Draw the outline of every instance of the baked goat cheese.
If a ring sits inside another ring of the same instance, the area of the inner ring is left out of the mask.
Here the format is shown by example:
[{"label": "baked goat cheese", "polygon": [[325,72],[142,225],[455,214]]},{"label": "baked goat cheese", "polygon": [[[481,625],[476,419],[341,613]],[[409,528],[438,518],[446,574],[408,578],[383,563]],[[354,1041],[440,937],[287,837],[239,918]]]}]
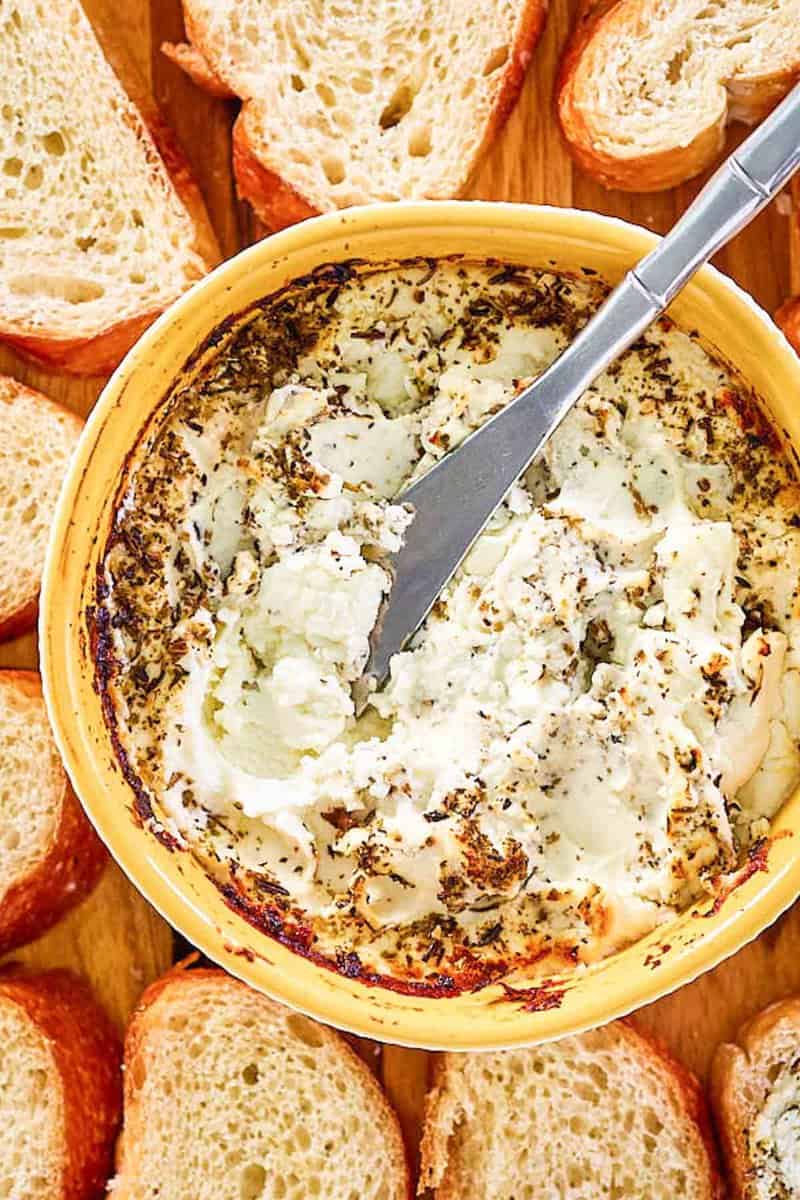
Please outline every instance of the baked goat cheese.
[{"label": "baked goat cheese", "polygon": [[391,583],[384,555],[400,546],[413,515],[397,498],[405,487],[502,407],[566,345],[604,296],[599,281],[494,264],[415,261],[380,268],[338,265],[297,282],[249,312],[172,392],[144,435],[121,488],[98,590],[96,624],[98,679],[125,771],[152,825],[200,858],[229,901],[268,932],[349,972],[444,994],[542,964],[588,962],[630,942],[708,892],[758,837],[800,779],[799,493],[783,450],[746,389],[692,334],[660,322],[586,393],[529,472],[512,490],[361,719],[355,720],[351,689],[366,664],[369,637]]}]

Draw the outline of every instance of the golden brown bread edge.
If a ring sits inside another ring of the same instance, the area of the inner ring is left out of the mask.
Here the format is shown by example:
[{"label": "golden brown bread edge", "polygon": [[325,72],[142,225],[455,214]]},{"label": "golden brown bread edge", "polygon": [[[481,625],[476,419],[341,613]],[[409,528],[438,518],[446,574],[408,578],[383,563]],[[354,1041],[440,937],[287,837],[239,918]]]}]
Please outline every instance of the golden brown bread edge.
[{"label": "golden brown bread edge", "polygon": [[[46,855],[28,874],[13,884],[0,901],[0,955],[41,936],[68,911],[83,900],[94,888],[108,860],[107,851],[87,819],[64,772],[62,806],[56,831]],[[9,669],[0,672],[1,677],[10,682],[28,697],[37,702],[42,698],[41,681],[36,671]]]},{"label": "golden brown bread edge", "polygon": [[793,297],[779,308],[775,314],[775,318],[788,340],[799,354],[800,352],[800,297]]},{"label": "golden brown bread edge", "polygon": [[[619,1033],[657,1061],[663,1072],[671,1078],[681,1106],[697,1128],[706,1153],[709,1171],[709,1187],[708,1200],[725,1200],[726,1193],[709,1112],[700,1083],[692,1072],[671,1055],[665,1044],[655,1036],[641,1032],[630,1020],[623,1019],[614,1023]],[[432,1083],[425,1100],[425,1111],[421,1152],[421,1179],[438,1177],[442,1180],[434,1192],[436,1200],[462,1200],[447,1179],[449,1129],[443,1126],[443,1111],[446,1104],[447,1077],[450,1058],[457,1059],[458,1055],[441,1054],[435,1062]]]},{"label": "golden brown bread edge", "polygon": [[[277,231],[321,212],[287,181],[261,161],[252,148],[246,127],[246,113],[248,101],[244,99],[242,108],[233,128],[233,162],[238,194],[251,205],[258,219],[271,231]],[[521,92],[526,72],[546,19],[548,0],[526,0],[520,27],[506,63],[501,83],[480,144],[466,171],[467,184],[484,154],[507,120]],[[215,71],[204,51],[204,30],[192,17],[184,1],[184,17],[188,42],[183,44],[164,43],[161,50],[199,86],[216,96],[233,97],[234,93]],[[445,199],[451,196],[438,195],[417,198]]]},{"label": "golden brown bread edge", "polygon": [[[35,627],[38,611],[39,580],[35,589],[15,609],[5,612],[0,611],[0,643],[22,635]],[[38,391],[27,387],[11,377],[3,375],[0,379],[10,387],[15,394],[25,393],[35,400],[38,405],[55,410],[73,423],[76,433],[80,433],[84,423],[82,419],[70,409]]]},{"label": "golden brown bread edge", "polygon": [[[218,968],[195,966],[199,953],[193,952],[148,986],[128,1024],[124,1040],[123,1071],[124,1086],[123,1109],[126,1119],[138,1103],[138,1093],[146,1073],[144,1049],[148,1036],[148,1023],[150,1010],[166,991],[173,988],[192,987],[199,979],[217,982],[239,989],[249,989],[247,985]],[[376,1113],[397,1128],[403,1158],[404,1186],[408,1200],[413,1200],[414,1193],[407,1148],[403,1143],[397,1116],[372,1072],[341,1035],[326,1025],[317,1025],[325,1040],[337,1042],[337,1050],[348,1059],[373,1097]],[[122,1200],[133,1200],[133,1194],[128,1189],[126,1158],[126,1134],[124,1126],[116,1144],[116,1169],[118,1183],[114,1193]],[[282,1007],[262,993],[257,993],[264,1004],[277,1009]]]},{"label": "golden brown bread edge", "polygon": [[112,1165],[114,1141],[120,1123],[122,1094],[120,1041],[106,1014],[86,984],[68,970],[27,971],[12,967],[0,970],[0,998],[19,1007],[48,1041],[58,1075],[63,1104],[65,1149],[60,1192],[41,1200],[97,1200],[104,1195]]},{"label": "golden brown bread edge", "polygon": [[[750,1159],[748,1131],[761,1105],[753,1104],[753,1090],[746,1085],[752,1083],[753,1071],[750,1060],[759,1044],[767,1039],[779,1023],[789,1021],[795,1025],[800,1035],[800,997],[795,996],[773,1003],[745,1023],[737,1032],[733,1043],[723,1043],[716,1050],[712,1065],[709,1089],[718,1134],[723,1151],[730,1188],[730,1200],[750,1200]],[[771,1080],[760,1079],[760,1091],[766,1094]]]},{"label": "golden brown bread edge", "polygon": [[[221,252],[203,198],[188,161],[175,136],[163,117],[119,37],[116,24],[109,23],[101,28],[94,27],[102,50],[126,93],[138,110],[170,177],[177,194],[188,213],[195,231],[194,248],[210,269],[221,260]],[[37,328],[3,320],[0,313],[0,340],[22,355],[47,368],[77,375],[109,375],[149,325],[159,316],[163,308],[158,307],[133,317],[110,324],[102,333],[87,337],[59,338],[46,335]]]},{"label": "golden brown bread edge", "polygon": [[[775,320],[782,329],[789,342],[800,354],[800,295],[795,295],[783,304],[775,314]],[[792,207],[791,220],[793,224],[793,229],[792,233],[798,258],[798,266],[800,266],[800,175],[793,178],[791,190],[792,200]]]},{"label": "golden brown bread edge", "polygon": [[[723,149],[727,119],[725,113],[719,122],[699,131],[688,145],[634,158],[621,159],[595,148],[580,98],[576,93],[576,75],[583,55],[589,51],[596,38],[601,38],[610,22],[626,21],[635,29],[638,20],[639,0],[582,0],[574,27],[561,61],[556,84],[555,99],[557,114],[567,147],[577,164],[606,187],[637,192],[649,192],[670,189],[700,173],[713,164]],[[727,87],[729,94],[746,120],[754,122],[764,117],[782,98],[800,75],[799,63],[793,71],[737,81]]]},{"label": "golden brown bread edge", "polygon": [[236,99],[236,95],[214,71],[200,51],[190,43],[175,43],[166,41],[161,46],[162,53],[189,77],[194,84],[216,98],[227,99]]}]

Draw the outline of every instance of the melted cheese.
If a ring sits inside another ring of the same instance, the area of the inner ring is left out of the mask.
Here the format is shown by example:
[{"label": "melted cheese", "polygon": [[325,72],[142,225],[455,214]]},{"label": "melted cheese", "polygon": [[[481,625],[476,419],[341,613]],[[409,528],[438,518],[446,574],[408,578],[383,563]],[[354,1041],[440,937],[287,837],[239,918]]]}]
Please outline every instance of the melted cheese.
[{"label": "melted cheese", "polygon": [[[773,813],[800,777],[800,651],[789,646],[797,627],[744,629],[745,614],[737,599],[743,539],[754,538],[756,560],[782,539],[786,562],[798,563],[798,546],[780,520],[759,539],[736,504],[741,482],[722,454],[713,454],[703,405],[728,379],[693,341],[675,330],[652,332],[647,354],[633,355],[587,394],[490,522],[409,649],[392,660],[390,681],[361,722],[354,719],[350,689],[366,662],[369,635],[391,582],[379,550],[397,548],[412,516],[391,498],[508,401],[522,379],[542,369],[566,339],[561,328],[506,321],[480,353],[444,343],[444,301],[408,305],[400,288],[393,336],[382,321],[364,338],[347,334],[367,301],[345,290],[332,330],[289,381],[249,407],[245,424],[217,416],[200,431],[179,421],[174,426],[201,486],[193,489],[180,538],[217,599],[177,628],[184,679],[164,704],[161,800],[175,831],[191,842],[221,825],[215,853],[266,875],[301,911],[346,929],[349,912],[374,936],[433,918],[455,919],[465,931],[486,929],[488,911],[506,920],[510,942],[530,936],[532,898],[541,906],[533,924],[579,944],[579,957],[589,959],[646,931],[735,865],[740,838]],[[648,363],[654,356],[698,406],[678,429],[653,401]]]}]

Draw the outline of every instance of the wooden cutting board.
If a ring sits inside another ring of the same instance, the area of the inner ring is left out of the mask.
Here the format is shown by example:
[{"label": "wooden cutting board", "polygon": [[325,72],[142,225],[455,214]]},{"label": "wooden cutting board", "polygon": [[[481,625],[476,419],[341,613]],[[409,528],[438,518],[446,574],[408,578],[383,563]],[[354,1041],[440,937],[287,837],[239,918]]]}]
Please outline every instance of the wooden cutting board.
[{"label": "wooden cutting board", "polygon": [[[660,232],[667,230],[698,190],[701,180],[663,194],[640,196],[606,191],[572,166],[553,118],[552,93],[559,54],[571,24],[573,0],[552,0],[547,27],[533,60],[522,99],[471,188],[470,197],[567,205],[613,214]],[[224,254],[230,255],[253,238],[250,214],[235,201],[230,165],[230,128],[237,106],[206,97],[159,53],[160,42],[183,36],[179,0],[83,0],[86,8],[123,77],[135,70],[181,138],[202,187]],[[800,904],[758,940],[709,975],[637,1014],[637,1023],[659,1035],[680,1059],[704,1077],[716,1043],[732,1034],[738,1024],[765,1003],[800,988]],[[145,984],[169,964],[174,948],[169,930],[112,865],[94,895],[47,936],[14,957],[41,964],[73,965],[87,974],[118,1021],[126,1017]],[[795,288],[800,289],[800,238],[781,207],[775,205],[719,256],[719,265],[771,311]],[[421,1112],[432,1056],[424,1053],[361,1043],[358,1050],[380,1075],[400,1115],[411,1148],[416,1153]],[[104,381],[77,381],[43,372],[0,350],[0,368],[87,414]],[[0,647],[0,665],[35,665],[35,640],[31,637]],[[731,143],[742,136],[742,129],[732,132]]]}]

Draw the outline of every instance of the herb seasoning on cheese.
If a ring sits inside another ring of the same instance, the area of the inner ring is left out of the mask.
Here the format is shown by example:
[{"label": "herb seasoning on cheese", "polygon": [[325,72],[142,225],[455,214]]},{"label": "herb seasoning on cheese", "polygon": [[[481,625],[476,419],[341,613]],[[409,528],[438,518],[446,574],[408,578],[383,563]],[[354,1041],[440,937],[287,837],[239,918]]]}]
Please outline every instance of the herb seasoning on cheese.
[{"label": "herb seasoning on cheese", "polygon": [[229,901],[268,932],[351,973],[446,994],[537,965],[591,961],[635,939],[709,890],[757,838],[800,778],[799,494],[779,445],[746,390],[694,337],[663,321],[591,388],[492,520],[408,650],[394,657],[389,684],[357,722],[351,697],[390,578],[381,555],[400,544],[412,515],[395,499],[404,487],[508,401],[556,356],[603,298],[598,280],[488,264],[416,261],[378,268],[327,267],[270,298],[217,338],[201,366],[175,389],[143,438],[123,483],[98,589],[96,624],[98,677],[123,766],[143,812],[162,833],[198,855]]}]

